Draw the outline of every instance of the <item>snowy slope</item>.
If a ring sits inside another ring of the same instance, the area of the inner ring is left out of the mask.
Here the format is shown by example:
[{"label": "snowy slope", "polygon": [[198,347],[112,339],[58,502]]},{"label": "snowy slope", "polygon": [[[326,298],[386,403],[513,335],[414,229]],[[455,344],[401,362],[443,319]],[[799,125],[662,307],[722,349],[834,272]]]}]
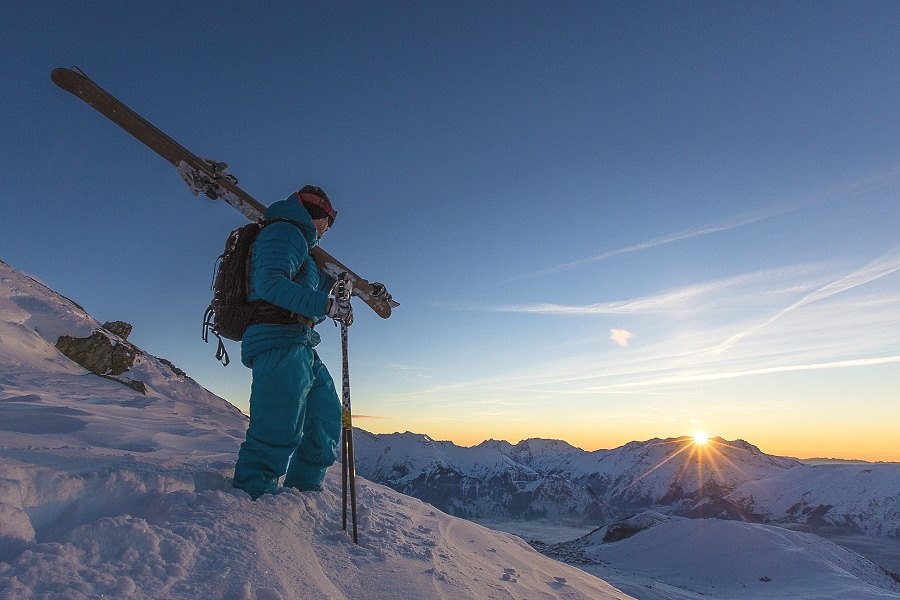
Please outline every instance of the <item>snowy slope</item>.
[{"label": "snowy slope", "polygon": [[807,467],[786,473],[777,473],[772,477],[744,483],[731,495],[756,511],[771,516],[773,521],[785,523],[801,522],[811,525],[823,525],[843,527],[869,535],[897,539],[898,553],[900,556],[900,465],[882,463],[858,465],[828,464]]},{"label": "snowy slope", "polygon": [[557,555],[578,559],[584,569],[604,578],[640,599],[697,600],[710,597],[722,600],[747,600],[779,598],[810,600],[852,599],[857,600],[900,598],[900,582],[863,557],[812,534],[794,532],[767,525],[710,519],[687,519],[656,514],[641,514],[618,526],[614,531],[631,528],[639,532],[614,542],[603,542],[609,537],[607,527],[573,542],[555,545],[554,550]]},{"label": "snowy slope", "polygon": [[76,305],[0,261],[0,599],[55,598],[213,598],[271,600],[286,598],[628,598],[598,578],[543,556],[517,538],[451,517],[420,501],[359,479],[360,547],[340,528],[340,468],[331,469],[323,493],[304,494],[291,490],[252,503],[247,495],[230,487],[230,473],[247,421],[236,409],[158,359],[142,353],[120,380],[144,382],[145,395],[122,383],[94,375],[62,356],[53,345],[60,334],[84,337],[98,330],[99,324]]},{"label": "snowy slope", "polygon": [[[373,598],[505,598],[519,595],[537,598],[627,598],[596,577],[539,555],[514,536],[495,532],[439,512],[428,505],[378,485],[360,481],[361,545],[355,547],[340,526],[340,484],[330,476],[323,494],[302,494],[293,490],[252,503],[245,495],[228,489],[225,482],[196,486],[140,469],[111,471],[92,479],[68,478],[68,483],[81,491],[63,499],[65,509],[53,531],[38,526],[38,542],[0,567],[0,598],[17,600],[55,591],[57,598],[96,598],[102,594],[128,598],[297,598],[350,599]],[[102,506],[102,496],[117,496],[115,501]],[[29,508],[29,513],[45,508],[46,502]]]},{"label": "snowy slope", "polygon": [[46,435],[51,434],[57,453],[63,456],[79,457],[85,448],[104,448],[104,454],[113,457],[132,456],[152,453],[159,459],[175,463],[190,455],[192,464],[218,466],[218,461],[229,458],[235,443],[242,441],[246,425],[245,418],[238,409],[204,389],[190,378],[176,373],[172,367],[155,357],[141,352],[132,368],[120,379],[143,382],[147,389],[145,395],[120,383],[93,375],[60,353],[54,345],[61,334],[84,337],[100,329],[100,324],[76,304],[0,262],[0,395],[3,399],[0,426],[5,457],[7,448],[37,447],[47,442]]}]

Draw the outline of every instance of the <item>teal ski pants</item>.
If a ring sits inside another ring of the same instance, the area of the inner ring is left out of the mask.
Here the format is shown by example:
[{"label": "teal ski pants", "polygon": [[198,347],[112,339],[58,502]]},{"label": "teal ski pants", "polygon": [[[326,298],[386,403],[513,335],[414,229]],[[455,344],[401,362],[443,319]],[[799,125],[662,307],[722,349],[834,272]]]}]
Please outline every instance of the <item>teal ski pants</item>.
[{"label": "teal ski pants", "polygon": [[341,406],[330,374],[312,347],[303,344],[264,351],[254,358],[250,402],[250,421],[245,440],[241,445],[235,470],[233,485],[248,492],[254,499],[266,493],[276,493],[280,476],[285,475],[284,486],[307,491],[320,489],[327,468],[335,462],[341,429]]}]

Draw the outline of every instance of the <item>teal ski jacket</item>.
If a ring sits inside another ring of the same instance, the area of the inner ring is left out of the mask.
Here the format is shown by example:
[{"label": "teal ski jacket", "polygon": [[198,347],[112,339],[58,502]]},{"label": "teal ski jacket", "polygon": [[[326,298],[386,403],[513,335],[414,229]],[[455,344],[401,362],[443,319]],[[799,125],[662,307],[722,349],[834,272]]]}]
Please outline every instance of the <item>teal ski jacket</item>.
[{"label": "teal ski jacket", "polygon": [[[334,279],[322,272],[309,255],[309,251],[318,241],[316,230],[311,218],[295,193],[286,199],[274,203],[265,211],[265,219],[287,219],[292,222],[276,222],[265,227],[254,242],[250,255],[249,301],[261,299],[307,317],[318,323],[325,319],[328,294],[335,283]],[[321,341],[317,332],[303,324],[271,324],[264,323],[249,326],[242,339],[242,364],[251,368],[255,357],[268,350],[301,344],[313,347]]]}]

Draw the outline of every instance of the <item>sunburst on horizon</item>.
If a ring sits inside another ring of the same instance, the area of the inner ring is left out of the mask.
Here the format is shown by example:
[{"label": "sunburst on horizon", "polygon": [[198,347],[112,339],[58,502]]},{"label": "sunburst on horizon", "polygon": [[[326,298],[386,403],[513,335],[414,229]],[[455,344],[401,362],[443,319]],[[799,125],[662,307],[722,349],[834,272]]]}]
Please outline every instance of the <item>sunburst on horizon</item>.
[{"label": "sunburst on horizon", "polygon": [[[726,454],[729,450],[735,452],[747,452],[746,448],[735,446],[720,438],[716,438],[704,431],[696,430],[692,434],[673,439],[659,441],[658,444],[674,445],[679,447],[666,453],[666,456],[628,483],[626,487],[631,488],[665,465],[681,456],[686,466],[695,472],[700,492],[709,480],[720,482],[726,481],[727,475],[723,468],[741,473],[745,472],[740,462],[735,462]],[[682,473],[678,476],[687,475],[689,471]]]},{"label": "sunburst on horizon", "polygon": [[695,431],[692,435],[693,440],[694,444],[699,445],[704,445],[708,443],[711,437],[706,433],[702,431]]}]

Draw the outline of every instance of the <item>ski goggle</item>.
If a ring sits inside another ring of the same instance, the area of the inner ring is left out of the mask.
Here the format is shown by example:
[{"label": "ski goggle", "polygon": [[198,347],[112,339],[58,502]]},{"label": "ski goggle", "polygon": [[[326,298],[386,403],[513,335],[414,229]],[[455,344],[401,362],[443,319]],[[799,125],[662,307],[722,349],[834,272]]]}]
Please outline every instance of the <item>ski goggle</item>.
[{"label": "ski goggle", "polygon": [[333,226],[336,216],[336,212],[329,201],[314,194],[310,193],[298,193],[298,197],[301,203],[307,206],[312,206],[317,208],[323,215],[329,219],[329,227]]}]

